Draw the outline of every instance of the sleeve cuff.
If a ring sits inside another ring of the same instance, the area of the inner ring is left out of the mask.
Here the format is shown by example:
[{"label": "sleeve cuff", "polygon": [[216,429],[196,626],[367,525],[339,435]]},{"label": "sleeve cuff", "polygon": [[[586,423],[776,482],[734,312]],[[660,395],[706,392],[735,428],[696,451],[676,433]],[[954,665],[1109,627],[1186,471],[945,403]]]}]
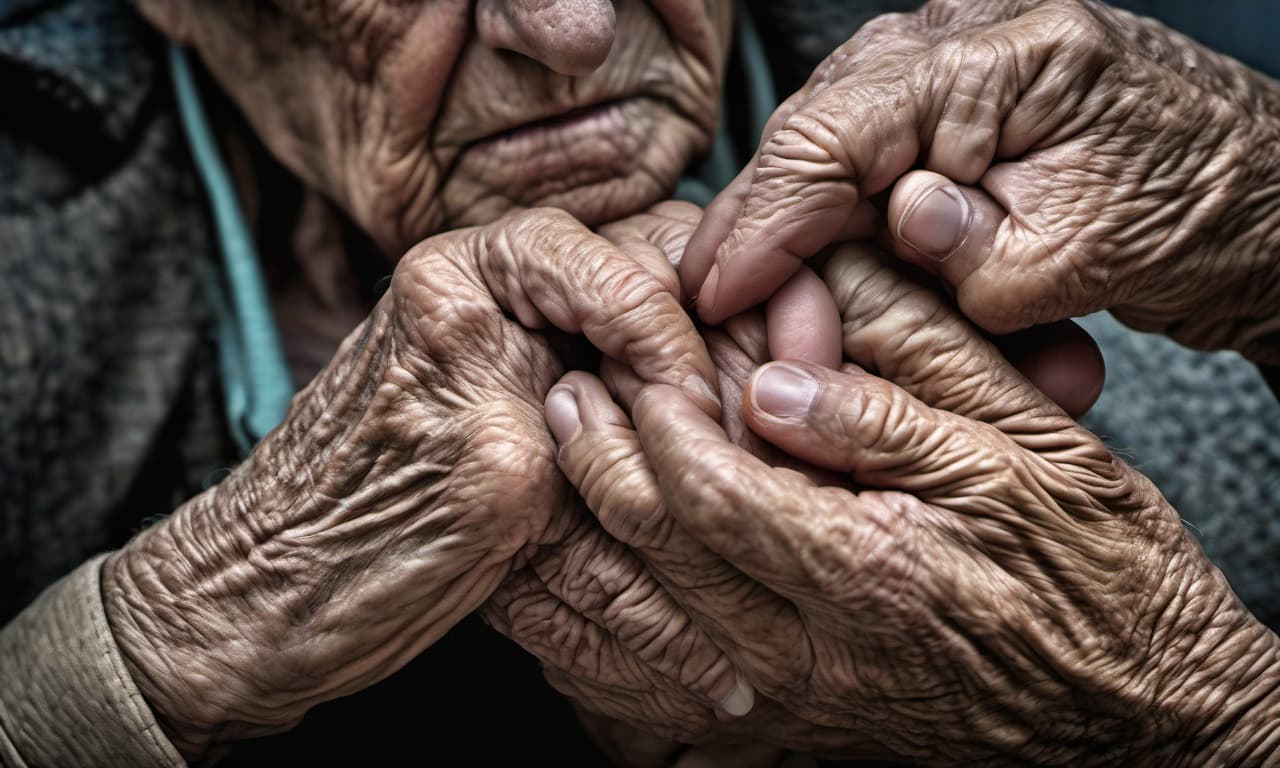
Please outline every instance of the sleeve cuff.
[{"label": "sleeve cuff", "polygon": [[100,570],[105,554],[88,561],[53,585],[0,631],[0,763],[15,766],[54,765],[108,766],[185,766],[185,762],[164,734],[128,672],[108,624],[100,589]]}]

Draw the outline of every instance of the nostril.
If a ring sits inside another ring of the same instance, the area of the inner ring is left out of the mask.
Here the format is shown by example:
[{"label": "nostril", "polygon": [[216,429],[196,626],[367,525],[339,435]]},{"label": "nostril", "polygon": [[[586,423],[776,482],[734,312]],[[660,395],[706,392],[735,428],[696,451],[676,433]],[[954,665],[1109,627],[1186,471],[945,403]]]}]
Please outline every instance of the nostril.
[{"label": "nostril", "polygon": [[614,42],[616,30],[616,13],[613,0],[482,0],[477,5],[477,25],[481,40],[492,47],[515,51],[531,58],[558,73],[568,75],[584,75],[598,69],[608,57]]}]

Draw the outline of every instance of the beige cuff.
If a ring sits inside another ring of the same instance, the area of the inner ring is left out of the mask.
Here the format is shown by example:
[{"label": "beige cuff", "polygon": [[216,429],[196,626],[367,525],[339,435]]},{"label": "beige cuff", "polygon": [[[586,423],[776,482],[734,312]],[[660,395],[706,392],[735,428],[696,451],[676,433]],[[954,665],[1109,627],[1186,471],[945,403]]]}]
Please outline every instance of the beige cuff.
[{"label": "beige cuff", "polygon": [[0,631],[0,763],[12,766],[184,766],[185,762],[160,729],[150,709],[129,674],[108,625],[100,589],[100,570],[105,554],[87,562],[49,588]]}]

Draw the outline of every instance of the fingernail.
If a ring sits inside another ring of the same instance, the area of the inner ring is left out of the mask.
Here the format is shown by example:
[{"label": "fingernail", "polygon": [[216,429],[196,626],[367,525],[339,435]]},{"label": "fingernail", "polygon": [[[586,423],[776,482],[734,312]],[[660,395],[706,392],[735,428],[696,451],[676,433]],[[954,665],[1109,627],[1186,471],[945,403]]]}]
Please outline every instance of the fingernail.
[{"label": "fingernail", "polygon": [[756,376],[752,385],[752,398],[754,406],[765,413],[780,418],[794,418],[806,416],[818,392],[819,382],[806,371],[793,365],[782,363],[773,363],[764,367]]},{"label": "fingernail", "polygon": [[566,388],[554,389],[545,400],[545,417],[549,427],[558,443],[563,445],[571,441],[576,434],[580,426],[580,417],[576,399],[572,391]]},{"label": "fingernail", "polygon": [[920,254],[932,257],[940,261],[946,259],[962,244],[968,228],[970,216],[970,207],[967,201],[956,189],[944,184],[926,193],[899,220],[897,237]]},{"label": "fingernail", "polygon": [[697,305],[701,313],[709,313],[714,307],[715,296],[720,276],[720,270],[718,265],[713,265],[703,283],[702,287],[698,292],[697,300]]},{"label": "fingernail", "polygon": [[754,705],[754,691],[751,686],[739,680],[732,691],[720,702],[720,707],[729,714],[735,717],[741,717],[749,714]]}]

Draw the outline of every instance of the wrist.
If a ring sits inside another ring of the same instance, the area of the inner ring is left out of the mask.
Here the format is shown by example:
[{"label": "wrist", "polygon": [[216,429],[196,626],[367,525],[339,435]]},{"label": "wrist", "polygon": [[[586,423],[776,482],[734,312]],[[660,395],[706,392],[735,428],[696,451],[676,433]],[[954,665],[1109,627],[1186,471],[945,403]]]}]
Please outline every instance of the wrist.
[{"label": "wrist", "polygon": [[1151,628],[1152,636],[1160,639],[1151,662],[1151,709],[1147,714],[1152,762],[1167,762],[1173,765],[1254,765],[1266,763],[1268,752],[1276,750],[1280,740],[1280,638],[1256,619],[1235,595],[1222,573],[1207,561],[1196,545],[1194,554],[1166,577],[1165,584],[1174,585],[1158,612],[1162,617]]},{"label": "wrist", "polygon": [[1274,633],[1255,621],[1248,642],[1239,644],[1242,655],[1224,654],[1206,667],[1206,674],[1227,683],[1214,687],[1206,681],[1206,687],[1215,693],[1201,695],[1198,708],[1206,717],[1202,726],[1185,742],[1188,748],[1180,761],[1187,765],[1229,765],[1238,766],[1271,765],[1280,754],[1280,641]]},{"label": "wrist", "polygon": [[285,730],[299,718],[266,709],[275,702],[251,684],[264,659],[261,626],[235,610],[235,600],[217,599],[216,595],[233,595],[246,602],[252,597],[246,563],[229,556],[235,539],[228,526],[208,523],[216,495],[213,489],[187,503],[167,519],[145,531],[103,563],[101,586],[107,619],[126,666],[166,736],[187,761],[194,762],[214,757],[231,741]]},{"label": "wrist", "polygon": [[1248,148],[1240,162],[1247,167],[1241,174],[1234,220],[1226,230],[1232,234],[1221,254],[1223,259],[1245,265],[1237,281],[1238,289],[1221,291],[1221,299],[1234,306],[1234,322],[1226,345],[1259,365],[1280,365],[1280,118],[1264,115],[1249,130]]},{"label": "wrist", "polygon": [[[104,562],[101,579],[104,607],[108,623],[126,666],[165,735],[187,761],[195,762],[207,754],[217,728],[213,713],[205,713],[208,723],[195,722],[200,717],[189,710],[190,704],[207,701],[194,681],[185,679],[192,668],[183,662],[184,653],[171,638],[178,631],[176,614],[162,620],[159,615],[169,614],[176,601],[163,595],[165,591],[164,581],[137,551],[128,547],[115,553]],[[149,533],[144,533],[129,546],[138,548]]]}]

